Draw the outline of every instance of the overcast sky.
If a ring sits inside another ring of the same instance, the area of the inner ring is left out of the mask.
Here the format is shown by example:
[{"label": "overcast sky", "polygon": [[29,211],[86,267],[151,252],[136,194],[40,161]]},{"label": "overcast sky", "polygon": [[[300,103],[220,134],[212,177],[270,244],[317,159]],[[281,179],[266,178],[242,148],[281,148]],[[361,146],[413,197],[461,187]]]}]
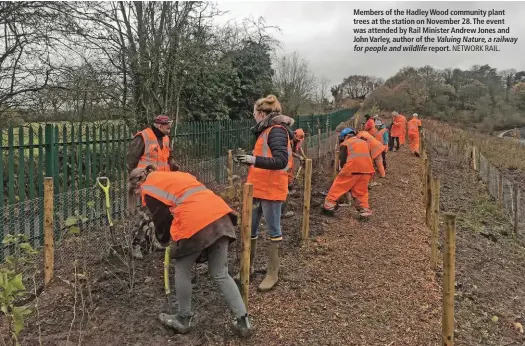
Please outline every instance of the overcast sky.
[{"label": "overcast sky", "polygon": [[[408,65],[415,66],[431,65],[437,68],[455,67],[468,68],[475,64],[488,64],[499,69],[513,68],[525,71],[525,22],[523,18],[525,11],[525,2],[413,2],[303,2],[257,1],[235,2],[221,1],[217,3],[220,9],[230,11],[219,21],[223,22],[233,18],[240,20],[244,17],[264,17],[268,25],[276,25],[281,28],[282,34],[277,33],[277,38],[283,43],[284,53],[296,51],[309,61],[310,67],[316,76],[329,78],[331,85],[340,83],[344,77],[354,74],[372,75],[385,78],[394,74],[401,68]],[[489,10],[493,9],[506,10],[505,17],[484,18],[495,19],[505,18],[506,24],[499,27],[510,27],[511,32],[508,36],[519,38],[516,44],[507,43],[500,48],[501,52],[392,52],[368,53],[354,52],[353,33],[353,13],[356,8],[364,10],[371,9],[381,9],[386,10],[391,8],[427,10],[431,8],[440,9]]]}]

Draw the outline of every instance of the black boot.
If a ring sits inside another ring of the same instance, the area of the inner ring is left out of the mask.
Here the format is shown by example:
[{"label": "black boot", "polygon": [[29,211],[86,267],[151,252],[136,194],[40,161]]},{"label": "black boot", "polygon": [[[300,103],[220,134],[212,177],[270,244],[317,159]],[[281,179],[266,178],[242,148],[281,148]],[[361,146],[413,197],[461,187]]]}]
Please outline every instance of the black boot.
[{"label": "black boot", "polygon": [[249,320],[248,314],[236,319],[233,324],[233,327],[236,332],[243,337],[246,337],[251,335],[253,330],[250,319]]},{"label": "black boot", "polygon": [[192,321],[193,315],[189,316],[181,316],[178,314],[174,315],[170,315],[162,313],[158,316],[162,323],[171,328],[172,328],[177,332],[183,334],[189,332],[192,326]]}]

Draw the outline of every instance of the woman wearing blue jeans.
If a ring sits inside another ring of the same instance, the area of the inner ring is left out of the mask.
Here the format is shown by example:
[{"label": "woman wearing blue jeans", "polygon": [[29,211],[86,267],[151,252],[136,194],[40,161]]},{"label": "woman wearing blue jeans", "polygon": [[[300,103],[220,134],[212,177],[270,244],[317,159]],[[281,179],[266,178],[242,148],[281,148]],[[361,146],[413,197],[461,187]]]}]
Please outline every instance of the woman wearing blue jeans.
[{"label": "woman wearing blue jeans", "polygon": [[281,208],[288,195],[288,174],[292,161],[292,148],[293,132],[290,128],[295,121],[291,118],[281,114],[281,105],[275,96],[270,95],[257,101],[254,106],[254,117],[257,123],[252,130],[257,138],[253,155],[236,155],[235,161],[250,165],[247,182],[253,184],[254,208],[252,216],[252,226],[250,264],[250,273],[254,273],[253,264],[256,253],[259,224],[263,215],[269,230],[270,244],[268,266],[266,277],[259,286],[259,290],[267,291],[274,287],[278,280],[279,262],[279,248],[282,241],[281,222]]}]

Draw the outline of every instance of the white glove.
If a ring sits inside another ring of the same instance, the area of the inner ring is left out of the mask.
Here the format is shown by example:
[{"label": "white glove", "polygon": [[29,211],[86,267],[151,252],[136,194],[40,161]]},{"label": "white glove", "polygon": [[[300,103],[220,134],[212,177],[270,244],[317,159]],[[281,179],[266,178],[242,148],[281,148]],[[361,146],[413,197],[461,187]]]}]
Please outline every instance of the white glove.
[{"label": "white glove", "polygon": [[237,155],[235,156],[236,162],[237,162],[249,165],[254,165],[256,160],[255,156],[249,155]]}]

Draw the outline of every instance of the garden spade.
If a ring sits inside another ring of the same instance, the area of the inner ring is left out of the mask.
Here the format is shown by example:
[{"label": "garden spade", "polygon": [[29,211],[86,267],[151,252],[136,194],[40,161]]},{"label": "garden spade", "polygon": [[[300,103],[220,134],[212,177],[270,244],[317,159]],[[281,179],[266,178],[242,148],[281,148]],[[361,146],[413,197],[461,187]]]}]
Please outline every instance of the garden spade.
[{"label": "garden spade", "polygon": [[[97,177],[97,182],[100,187],[103,191],[105,195],[105,205],[106,213],[110,231],[110,235],[112,244],[112,250],[116,252],[120,248],[117,244],[114,233],[114,228],[111,216],[111,209],[110,196],[109,192],[110,184],[109,178],[105,177]],[[106,184],[103,183],[104,180]]]},{"label": "garden spade", "polygon": [[165,292],[167,300],[168,308],[168,314],[173,315],[173,308],[171,298],[171,293],[169,279],[170,257],[170,246],[168,245],[165,250],[164,263],[164,280]]}]

